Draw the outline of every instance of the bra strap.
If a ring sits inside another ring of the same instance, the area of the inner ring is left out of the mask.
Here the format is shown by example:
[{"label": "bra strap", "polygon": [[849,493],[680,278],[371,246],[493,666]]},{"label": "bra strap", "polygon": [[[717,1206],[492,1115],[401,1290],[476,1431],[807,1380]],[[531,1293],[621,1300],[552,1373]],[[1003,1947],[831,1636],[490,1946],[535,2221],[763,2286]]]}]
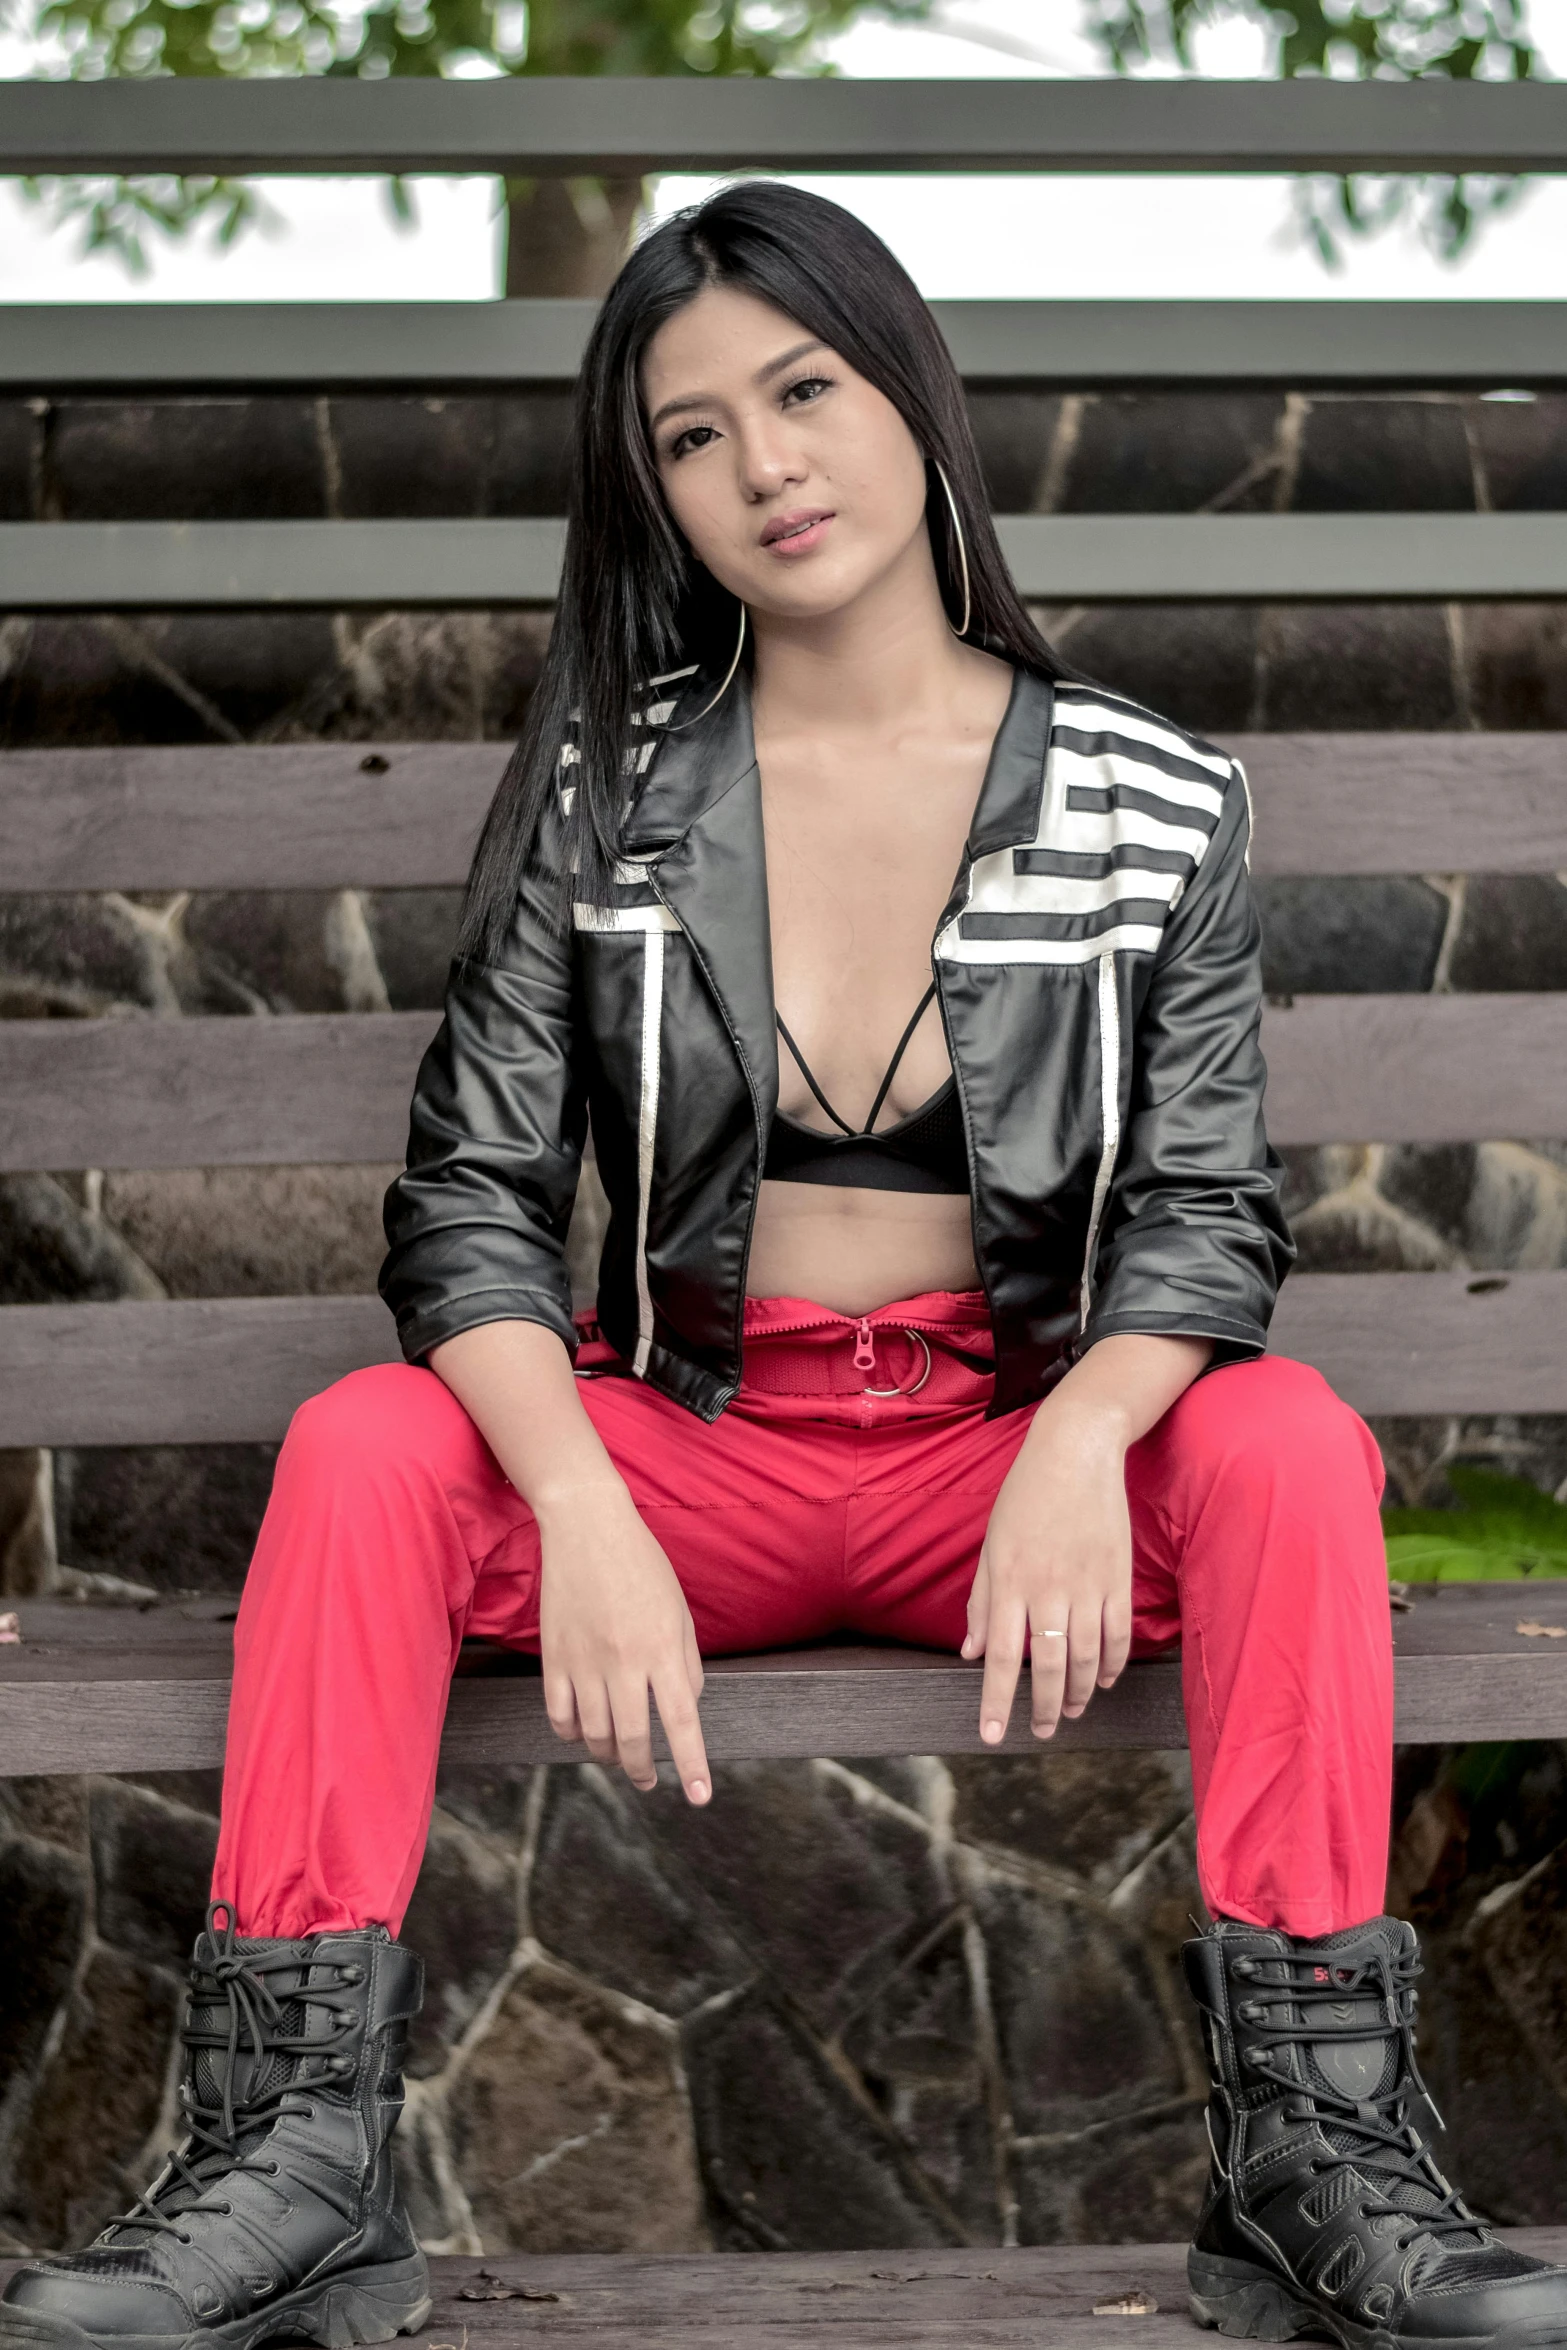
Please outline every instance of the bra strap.
[{"label": "bra strap", "polygon": [[817,1103],[844,1135],[856,1139],[873,1139],[874,1128],[907,1048],[936,993],[934,978],[907,1025],[893,1053],[864,1127],[856,1130],[844,1120],[827,1099],[780,1015],[775,1012],[777,1029],[798,1067]]},{"label": "bra strap", "polygon": [[777,1029],[818,1104],[845,1136],[855,1137],[857,1131],[844,1120],[827,1099],[780,1015],[775,1012]]},{"label": "bra strap", "polygon": [[863,1130],[864,1136],[871,1136],[904,1055],[925,1013],[935,996],[935,983],[933,979],[911,1018],[892,1056]]}]

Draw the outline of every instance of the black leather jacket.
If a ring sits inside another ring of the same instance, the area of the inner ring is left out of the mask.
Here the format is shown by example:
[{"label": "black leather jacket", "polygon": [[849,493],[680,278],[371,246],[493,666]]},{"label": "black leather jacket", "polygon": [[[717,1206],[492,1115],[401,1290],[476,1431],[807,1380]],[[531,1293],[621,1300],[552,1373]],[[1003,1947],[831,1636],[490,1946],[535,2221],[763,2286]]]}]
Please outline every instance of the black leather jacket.
[{"label": "black leather jacket", "polygon": [[[992,1313],[998,1413],[1040,1397],[1085,1347],[1116,1331],[1210,1336],[1216,1364],[1259,1353],[1291,1247],[1279,1205],[1280,1166],[1263,1133],[1258,926],[1246,868],[1250,813],[1243,775],[1230,757],[1119,697],[1019,674],[984,779],[962,867],[933,944],[933,968],[968,1140],[975,1256]],[[407,1169],[388,1192],[382,1290],[411,1361],[463,1329],[506,1317],[539,1321],[576,1344],[563,1248],[589,1119],[612,1214],[599,1275],[601,1332],[652,1386],[711,1421],[739,1384],[748,1249],[778,1076],[759,783],[744,678],[699,722],[714,681],[693,677],[648,711],[643,768],[608,904],[575,904],[569,931],[552,916],[560,888],[560,826],[542,844],[499,961],[453,967],[443,1023],[416,1081]]]}]

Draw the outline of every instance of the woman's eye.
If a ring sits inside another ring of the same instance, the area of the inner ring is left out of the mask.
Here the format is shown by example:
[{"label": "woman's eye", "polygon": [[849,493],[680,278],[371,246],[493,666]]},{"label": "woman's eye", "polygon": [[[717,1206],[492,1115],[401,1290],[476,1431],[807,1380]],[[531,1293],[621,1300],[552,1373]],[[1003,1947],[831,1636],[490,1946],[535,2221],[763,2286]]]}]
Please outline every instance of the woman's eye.
[{"label": "woman's eye", "polygon": [[806,404],[815,400],[831,386],[831,380],[823,376],[815,375],[799,379],[788,387],[784,395],[784,403]]},{"label": "woman's eye", "polygon": [[706,425],[698,425],[686,429],[672,440],[668,448],[668,455],[673,459],[678,459],[708,444],[717,437],[714,428]]}]

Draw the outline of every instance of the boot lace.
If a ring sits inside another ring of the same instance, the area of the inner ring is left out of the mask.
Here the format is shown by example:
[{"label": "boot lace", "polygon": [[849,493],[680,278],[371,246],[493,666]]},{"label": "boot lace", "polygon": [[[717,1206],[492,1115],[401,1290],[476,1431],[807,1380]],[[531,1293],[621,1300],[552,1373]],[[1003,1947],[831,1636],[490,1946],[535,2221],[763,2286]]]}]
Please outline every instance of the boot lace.
[{"label": "boot lace", "polygon": [[[232,2207],[210,2192],[222,2179],[242,2173],[273,2174],[277,2165],[259,2158],[254,2148],[269,2126],[283,2114],[307,2109],[309,2091],[341,2086],[356,2060],[338,2052],[357,2021],[357,2004],[344,1991],[364,1980],[360,1966],[319,1959],[303,1961],[297,1949],[286,1944],[239,1950],[232,1911],[226,1903],[213,1902],[193,1965],[191,2004],[180,2036],[190,2058],[180,2096],[188,2131],[186,2142],[171,2153],[158,2179],[104,2235],[140,2229],[190,2240],[182,2223],[195,2213],[226,2214]],[[313,2037],[291,2027],[304,2000],[336,2019],[326,2035]],[[236,2095],[236,2074],[243,2051],[254,2060],[245,2095]],[[328,1965],[345,1989],[303,1983]],[[271,1979],[284,1974],[296,1978],[280,1999]],[[212,2093],[200,2093],[204,2074]]]},{"label": "boot lace", "polygon": [[[1487,2232],[1443,2177],[1409,2115],[1410,2093],[1417,2091],[1442,2125],[1415,2056],[1416,1981],[1423,1969],[1413,1952],[1376,1950],[1357,1964],[1337,1964],[1291,1952],[1273,1959],[1237,1959],[1233,1971],[1249,1978],[1283,1969],[1283,1981],[1264,1984],[1268,1996],[1239,2003],[1234,2012],[1251,2037],[1244,2056],[1253,2074],[1287,2092],[1289,2119],[1307,2119],[1313,2110],[1325,2123],[1326,2152],[1311,2167],[1323,2175],[1350,2171],[1373,2190],[1360,2206],[1366,2219],[1400,2218],[1410,2231],[1398,2239],[1403,2250],[1421,2233],[1440,2239],[1468,2235],[1485,2244]],[[1332,2013],[1356,1994],[1375,1993],[1382,2006],[1381,2026],[1398,2037],[1392,2079],[1369,2096],[1356,2098],[1333,2084],[1320,2064],[1306,2081],[1276,2051],[1365,2042],[1377,2036],[1378,2026]],[[1295,2020],[1276,2022],[1272,2010],[1284,2004]],[[1311,2105],[1298,2104],[1304,2090]]]}]

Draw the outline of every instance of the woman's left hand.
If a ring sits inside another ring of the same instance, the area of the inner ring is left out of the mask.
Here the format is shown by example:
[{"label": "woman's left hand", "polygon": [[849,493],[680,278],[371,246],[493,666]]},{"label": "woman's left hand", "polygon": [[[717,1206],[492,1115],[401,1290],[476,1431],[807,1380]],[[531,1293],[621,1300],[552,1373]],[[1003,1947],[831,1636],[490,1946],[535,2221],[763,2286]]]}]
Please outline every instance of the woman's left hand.
[{"label": "woman's left hand", "polygon": [[985,1743],[999,1743],[1007,1726],[1026,1645],[1031,1649],[1032,1727],[1036,1737],[1051,1737],[1061,1716],[1080,1716],[1096,1687],[1110,1687],[1125,1666],[1130,1643],[1132,1544],[1124,1474],[1125,1444],[1118,1422],[1093,1413],[1077,1413],[1063,1395],[1042,1406],[994,1504],[969,1601],[964,1657],[985,1657],[980,1729]]},{"label": "woman's left hand", "polygon": [[1031,1653],[1032,1727],[1036,1737],[1051,1738],[1061,1717],[1077,1718],[1097,1687],[1109,1688],[1125,1667],[1131,1639],[1132,1538],[1125,1482],[1126,1450],[1158,1421],[1205,1366],[1212,1352],[1209,1340],[1129,1334],[1109,1335],[1090,1348],[1041,1405],[994,1504],[971,1593],[963,1657],[985,1657],[979,1733],[986,1744],[997,1744],[1005,1734],[1026,1645]]}]

